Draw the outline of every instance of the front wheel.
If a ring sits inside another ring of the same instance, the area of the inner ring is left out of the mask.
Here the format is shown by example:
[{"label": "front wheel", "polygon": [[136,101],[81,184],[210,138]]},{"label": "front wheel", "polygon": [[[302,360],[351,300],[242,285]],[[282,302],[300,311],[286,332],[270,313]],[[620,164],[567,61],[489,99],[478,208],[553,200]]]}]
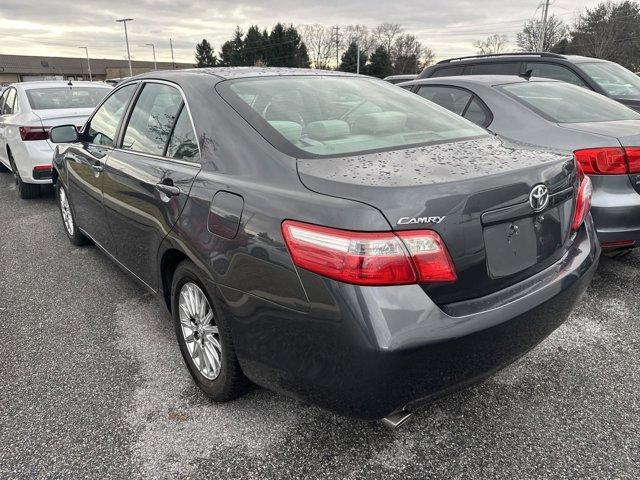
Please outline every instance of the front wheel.
[{"label": "front wheel", "polygon": [[249,383],[242,371],[236,356],[231,334],[228,328],[214,310],[212,302],[199,273],[194,264],[189,261],[183,261],[177,268],[173,277],[172,288],[172,312],[177,339],[185,364],[198,387],[209,397],[215,401],[222,402],[233,400],[247,391]]},{"label": "front wheel", "polygon": [[57,184],[56,189],[56,194],[65,231],[71,243],[77,246],[85,245],[89,243],[89,239],[77,228],[73,211],[66,189],[61,184]]}]

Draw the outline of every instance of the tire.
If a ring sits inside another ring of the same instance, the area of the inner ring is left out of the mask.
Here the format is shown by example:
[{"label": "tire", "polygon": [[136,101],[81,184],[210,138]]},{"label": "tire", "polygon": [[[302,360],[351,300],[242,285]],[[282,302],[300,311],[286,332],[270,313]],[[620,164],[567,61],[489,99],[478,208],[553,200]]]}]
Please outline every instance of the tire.
[{"label": "tire", "polygon": [[19,195],[21,199],[31,199],[39,196],[41,192],[40,185],[27,183],[23,182],[21,178],[10,151],[8,153],[10,162],[18,190]]},{"label": "tire", "polygon": [[[217,402],[227,402],[245,394],[251,385],[244,375],[237,359],[230,329],[218,313],[196,267],[192,262],[186,260],[179,264],[173,276],[171,303],[175,332],[183,359],[194,381],[206,396]],[[198,309],[193,307],[199,303],[187,301],[190,295],[195,299],[199,294],[207,302],[205,315],[194,314]],[[213,353],[218,355],[219,365],[216,371]],[[207,324],[206,317],[211,318]]]},{"label": "tire", "polygon": [[71,243],[77,246],[81,246],[90,243],[90,240],[78,229],[70,200],[64,187],[59,181],[56,186],[56,196],[58,203],[64,230]]}]

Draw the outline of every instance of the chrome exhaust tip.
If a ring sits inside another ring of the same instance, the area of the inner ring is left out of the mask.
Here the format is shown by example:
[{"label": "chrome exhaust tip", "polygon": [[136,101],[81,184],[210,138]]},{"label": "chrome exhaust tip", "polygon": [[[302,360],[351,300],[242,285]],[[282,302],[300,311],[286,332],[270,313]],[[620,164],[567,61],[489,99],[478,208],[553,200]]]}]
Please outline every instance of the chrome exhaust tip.
[{"label": "chrome exhaust tip", "polygon": [[398,428],[406,422],[413,414],[413,413],[407,410],[400,410],[402,411],[395,412],[383,418],[381,422],[384,426],[392,430],[394,430]]}]

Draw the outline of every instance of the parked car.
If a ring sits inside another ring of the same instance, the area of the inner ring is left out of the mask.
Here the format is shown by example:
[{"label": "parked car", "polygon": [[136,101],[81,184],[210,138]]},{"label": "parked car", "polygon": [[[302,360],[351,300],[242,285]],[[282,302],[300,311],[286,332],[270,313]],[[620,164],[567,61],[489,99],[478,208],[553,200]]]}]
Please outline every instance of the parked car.
[{"label": "parked car", "polygon": [[434,104],[381,80],[335,72],[251,67],[152,72],[121,83],[95,111],[79,134],[72,125],[52,128],[51,139],[57,143],[54,176],[65,232],[75,246],[91,240],[165,302],[172,314],[181,355],[197,385],[214,400],[227,401],[243,393],[249,381],[344,414],[367,419],[385,418],[394,426],[404,420],[411,406],[482,378],[518,358],[561,324],[591,279],[599,257],[599,247],[589,214],[590,180],[579,174],[573,156],[509,148],[479,127]]},{"label": "parked car", "polygon": [[632,248],[640,244],[640,113],[601,95],[567,83],[551,80],[512,76],[463,76],[425,79],[402,86],[460,115],[504,138],[529,146],[573,152],[583,171],[591,177],[594,189],[592,211],[599,238],[606,249],[623,249]]},{"label": "parked car", "polygon": [[559,80],[583,87],[611,98],[636,110],[640,110],[640,78],[632,72],[614,62],[588,57],[547,53],[510,53],[506,54],[481,55],[444,60],[426,68],[418,77],[420,79],[449,76],[470,75],[516,75],[529,73],[532,78],[542,77]]},{"label": "parked car", "polygon": [[393,84],[396,84],[408,81],[414,80],[416,79],[418,75],[416,74],[404,74],[402,75],[393,75],[385,77],[383,80]]},{"label": "parked car", "polygon": [[38,81],[11,84],[0,96],[0,169],[13,171],[21,198],[31,198],[39,194],[41,185],[51,184],[53,147],[48,140],[50,127],[58,125],[71,123],[82,126],[93,109],[111,89],[107,84],[87,82]]}]

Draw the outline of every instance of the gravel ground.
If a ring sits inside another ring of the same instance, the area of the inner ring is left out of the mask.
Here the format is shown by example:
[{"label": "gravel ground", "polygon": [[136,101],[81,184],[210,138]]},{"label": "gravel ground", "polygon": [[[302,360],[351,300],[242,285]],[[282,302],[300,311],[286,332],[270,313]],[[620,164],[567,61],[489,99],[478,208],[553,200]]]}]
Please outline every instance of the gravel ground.
[{"label": "gravel ground", "polygon": [[52,195],[29,201],[19,201],[9,174],[0,175],[0,478],[359,478],[640,478],[640,344],[636,312],[640,311],[640,253],[617,259],[603,259],[593,284],[567,323],[523,359],[481,384],[420,409],[405,426],[393,432],[374,424],[346,419],[259,388],[235,402],[222,405],[212,404],[197,391],[182,363],[168,315],[157,302],[94,247],[73,248],[66,239]]}]

